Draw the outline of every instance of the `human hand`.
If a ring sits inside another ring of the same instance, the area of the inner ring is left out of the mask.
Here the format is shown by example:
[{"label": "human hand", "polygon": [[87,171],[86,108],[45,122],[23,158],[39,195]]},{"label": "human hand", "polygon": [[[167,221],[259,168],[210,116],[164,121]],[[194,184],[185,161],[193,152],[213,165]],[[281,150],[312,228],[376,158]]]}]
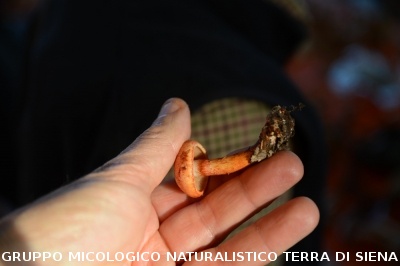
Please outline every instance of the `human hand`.
[{"label": "human hand", "polygon": [[[175,265],[174,261],[164,261],[166,252],[208,252],[212,254],[219,252],[275,252],[280,254],[311,232],[318,223],[319,215],[318,209],[312,201],[306,198],[296,198],[279,207],[255,223],[224,242],[220,243],[238,224],[287,190],[300,180],[303,174],[303,166],[298,157],[290,152],[280,152],[269,159],[251,167],[241,173],[222,178],[227,182],[218,181],[212,182],[206,196],[196,200],[188,198],[174,183],[161,183],[172,165],[181,145],[190,135],[190,114],[187,106],[182,100],[174,99],[166,103],[152,126],[118,156],[94,172],[9,215],[0,224],[0,253],[8,252],[48,252],[52,254],[60,251],[63,259],[59,262],[51,260],[31,262],[20,262],[16,265]],[[96,260],[71,263],[70,253],[91,254],[109,254],[113,260],[115,254],[131,254],[137,258],[141,254],[161,254],[161,261],[102,261]],[[218,265],[222,262],[190,261],[183,265]],[[263,265],[268,262],[254,261],[233,262],[234,265]],[[0,265],[8,265],[6,261],[0,261]]]}]

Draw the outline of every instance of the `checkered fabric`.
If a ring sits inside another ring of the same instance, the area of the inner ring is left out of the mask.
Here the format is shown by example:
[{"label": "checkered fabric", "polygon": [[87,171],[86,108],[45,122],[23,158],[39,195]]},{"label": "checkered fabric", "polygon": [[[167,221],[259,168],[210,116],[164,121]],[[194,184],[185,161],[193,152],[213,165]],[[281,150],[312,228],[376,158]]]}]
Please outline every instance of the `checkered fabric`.
[{"label": "checkered fabric", "polygon": [[222,157],[235,150],[247,147],[256,143],[258,139],[261,129],[265,123],[265,119],[269,109],[262,103],[257,101],[237,98],[226,98],[206,104],[192,115],[192,138],[201,143],[207,150],[209,158]]}]

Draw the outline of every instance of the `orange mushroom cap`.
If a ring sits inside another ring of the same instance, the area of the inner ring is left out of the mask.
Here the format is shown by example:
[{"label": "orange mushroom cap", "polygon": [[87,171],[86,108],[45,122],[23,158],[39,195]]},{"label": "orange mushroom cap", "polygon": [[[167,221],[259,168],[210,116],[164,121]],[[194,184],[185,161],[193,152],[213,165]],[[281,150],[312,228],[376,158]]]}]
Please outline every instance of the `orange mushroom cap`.
[{"label": "orange mushroom cap", "polygon": [[177,184],[183,192],[189,196],[194,198],[201,197],[203,194],[208,182],[208,177],[202,175],[198,169],[197,165],[195,164],[195,160],[202,159],[208,159],[205,148],[199,143],[193,140],[187,140],[182,146],[174,164],[175,179]]}]

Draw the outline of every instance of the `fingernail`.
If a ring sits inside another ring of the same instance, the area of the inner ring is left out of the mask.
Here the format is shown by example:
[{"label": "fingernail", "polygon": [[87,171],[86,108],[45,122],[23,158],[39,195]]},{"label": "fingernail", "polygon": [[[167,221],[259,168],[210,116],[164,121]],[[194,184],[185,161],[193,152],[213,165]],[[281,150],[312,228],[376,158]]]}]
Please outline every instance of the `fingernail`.
[{"label": "fingernail", "polygon": [[172,98],[168,100],[163,104],[163,105],[158,116],[159,117],[161,117],[172,113],[176,111],[181,108],[181,105],[179,105],[177,100],[173,98]]}]

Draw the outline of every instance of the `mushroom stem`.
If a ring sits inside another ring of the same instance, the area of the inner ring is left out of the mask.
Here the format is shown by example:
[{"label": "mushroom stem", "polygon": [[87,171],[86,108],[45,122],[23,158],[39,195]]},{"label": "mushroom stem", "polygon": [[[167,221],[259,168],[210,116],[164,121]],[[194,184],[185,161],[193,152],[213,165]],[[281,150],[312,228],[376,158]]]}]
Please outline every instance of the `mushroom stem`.
[{"label": "mushroom stem", "polygon": [[251,164],[251,157],[254,152],[252,149],[247,149],[247,150],[231,155],[216,159],[208,160],[210,159],[202,159],[194,160],[194,170],[198,173],[203,176],[211,176],[229,174],[240,170]]}]

